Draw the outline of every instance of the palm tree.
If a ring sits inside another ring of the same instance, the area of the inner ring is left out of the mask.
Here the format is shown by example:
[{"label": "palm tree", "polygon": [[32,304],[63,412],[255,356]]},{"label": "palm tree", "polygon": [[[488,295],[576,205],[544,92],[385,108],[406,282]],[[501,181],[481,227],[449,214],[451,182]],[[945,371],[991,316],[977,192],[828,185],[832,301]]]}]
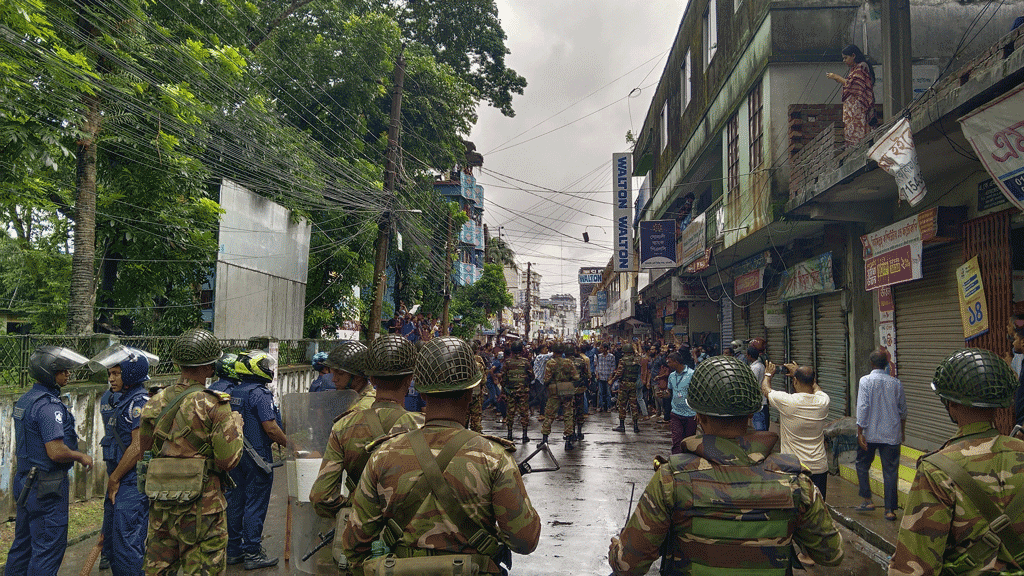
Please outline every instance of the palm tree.
[{"label": "palm tree", "polygon": [[485,262],[497,264],[503,268],[508,267],[518,270],[515,260],[515,253],[507,243],[500,237],[487,238],[487,243],[485,249]]}]

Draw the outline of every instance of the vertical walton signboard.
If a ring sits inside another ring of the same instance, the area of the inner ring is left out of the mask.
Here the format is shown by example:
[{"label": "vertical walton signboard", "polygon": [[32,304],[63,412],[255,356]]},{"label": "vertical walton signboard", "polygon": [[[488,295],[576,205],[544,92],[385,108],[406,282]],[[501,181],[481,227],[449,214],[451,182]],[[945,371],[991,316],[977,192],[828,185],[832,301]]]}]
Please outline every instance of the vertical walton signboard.
[{"label": "vertical walton signboard", "polygon": [[615,236],[613,263],[613,272],[626,272],[635,270],[633,263],[632,228],[631,153],[613,153],[613,228]]}]

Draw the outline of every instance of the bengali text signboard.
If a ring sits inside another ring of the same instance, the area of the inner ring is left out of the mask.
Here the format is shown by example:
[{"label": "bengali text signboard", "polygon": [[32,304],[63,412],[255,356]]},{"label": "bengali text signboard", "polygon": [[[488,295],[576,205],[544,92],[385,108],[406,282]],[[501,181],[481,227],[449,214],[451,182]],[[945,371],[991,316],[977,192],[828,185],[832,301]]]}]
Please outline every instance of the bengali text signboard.
[{"label": "bengali text signboard", "polygon": [[879,318],[880,322],[894,322],[894,303],[891,288],[890,286],[880,287],[877,293],[878,295],[878,302]]},{"label": "bengali text signboard", "polygon": [[1006,198],[1020,210],[1024,210],[1024,119],[1024,86],[1020,86],[1011,92],[961,118],[960,122],[963,133],[972,146],[975,152]]},{"label": "bengali text signboard", "polygon": [[921,265],[924,236],[931,238],[935,236],[936,214],[931,209],[861,237],[865,267],[865,289],[870,290],[922,278]]},{"label": "bengali text signboard", "polygon": [[865,284],[866,290],[872,290],[885,286],[889,286],[921,278],[920,262],[921,258],[921,244],[910,246],[904,246],[869,259],[865,263]]},{"label": "bengali text signboard", "polygon": [[987,305],[977,255],[957,269],[958,294],[960,303],[964,339],[968,340],[986,333],[989,328]]},{"label": "bengali text signboard", "polygon": [[705,212],[698,216],[682,231],[681,248],[679,256],[680,265],[686,266],[698,259],[705,253]]},{"label": "bengali text signboard", "polygon": [[869,150],[868,157],[877,162],[879,166],[895,178],[898,187],[900,199],[907,201],[911,206],[915,206],[923,199],[927,192],[926,186],[920,172],[917,156],[910,123],[906,118],[902,118]]},{"label": "bengali text signboard", "polygon": [[734,281],[734,295],[738,296],[755,291],[763,289],[764,268],[760,268],[738,276]]},{"label": "bengali text signboard", "polygon": [[780,295],[779,301],[782,302],[804,297],[835,291],[831,251],[800,263],[782,273]]},{"label": "bengali text signboard", "polygon": [[652,221],[641,221],[639,225],[640,247],[640,268],[676,268],[675,220],[654,220]]}]

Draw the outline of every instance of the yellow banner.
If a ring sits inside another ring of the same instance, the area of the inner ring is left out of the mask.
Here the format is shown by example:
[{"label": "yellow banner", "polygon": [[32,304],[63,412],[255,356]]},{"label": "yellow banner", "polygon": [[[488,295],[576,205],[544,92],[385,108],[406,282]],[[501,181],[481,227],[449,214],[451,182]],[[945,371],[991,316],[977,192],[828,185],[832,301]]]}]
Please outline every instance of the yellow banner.
[{"label": "yellow banner", "polygon": [[989,328],[987,306],[977,255],[957,269],[958,293],[965,341],[971,339],[987,332]]}]

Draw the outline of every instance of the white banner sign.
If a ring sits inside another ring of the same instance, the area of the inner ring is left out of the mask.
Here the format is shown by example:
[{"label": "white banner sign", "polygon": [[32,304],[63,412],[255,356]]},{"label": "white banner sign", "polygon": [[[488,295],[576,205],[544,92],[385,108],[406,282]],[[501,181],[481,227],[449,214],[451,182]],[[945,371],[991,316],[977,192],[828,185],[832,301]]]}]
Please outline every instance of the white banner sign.
[{"label": "white banner sign", "polygon": [[705,228],[706,224],[705,219],[705,213],[701,213],[700,215],[693,219],[689,225],[682,231],[681,248],[678,257],[680,265],[684,266],[688,265],[705,254],[705,239],[706,235]]},{"label": "white banner sign", "polygon": [[1020,210],[1024,210],[1024,119],[1024,85],[1010,93],[960,119],[962,130],[975,152],[1006,197]]},{"label": "white banner sign", "polygon": [[921,176],[909,121],[904,117],[892,127],[873,147],[868,153],[868,157],[877,162],[880,167],[895,177],[901,199],[908,201],[911,206],[915,206],[923,199],[927,192],[924,181]]},{"label": "white banner sign", "polygon": [[614,153],[613,158],[613,227],[615,238],[613,261],[613,272],[627,272],[635,270],[633,252],[632,224],[631,153]]}]

